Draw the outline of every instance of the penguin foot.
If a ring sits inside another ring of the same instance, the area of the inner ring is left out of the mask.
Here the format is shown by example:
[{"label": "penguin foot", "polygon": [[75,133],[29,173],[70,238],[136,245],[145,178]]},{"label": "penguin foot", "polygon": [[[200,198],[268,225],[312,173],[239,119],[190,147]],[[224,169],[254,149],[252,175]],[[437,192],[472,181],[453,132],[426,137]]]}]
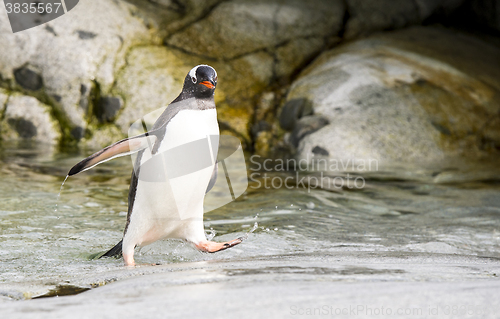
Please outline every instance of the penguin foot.
[{"label": "penguin foot", "polygon": [[237,238],[237,239],[227,242],[221,243],[210,241],[202,241],[197,244],[196,243],[196,248],[201,251],[206,252],[213,253],[224,250],[239,244],[242,242],[242,238]]},{"label": "penguin foot", "polygon": [[123,255],[125,266],[130,267],[131,267],[135,266],[135,262],[133,256],[133,254],[123,254]]}]

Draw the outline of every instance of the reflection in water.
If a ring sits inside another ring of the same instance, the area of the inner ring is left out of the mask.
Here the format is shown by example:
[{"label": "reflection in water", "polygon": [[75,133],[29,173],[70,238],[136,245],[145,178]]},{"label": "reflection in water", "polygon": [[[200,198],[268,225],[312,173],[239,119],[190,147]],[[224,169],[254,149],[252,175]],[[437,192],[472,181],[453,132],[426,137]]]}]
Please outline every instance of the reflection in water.
[{"label": "reflection in water", "polygon": [[[215,241],[220,241],[251,233],[243,244],[218,254],[203,254],[183,242],[173,240],[157,242],[142,249],[138,261],[144,263],[169,263],[241,257],[249,258],[299,253],[329,253],[343,251],[425,252],[500,257],[500,182],[489,170],[475,167],[475,170],[420,171],[412,175],[408,170],[396,170],[365,174],[366,186],[361,189],[336,189],[332,191],[315,189],[255,189],[250,186],[246,194],[234,202],[205,214],[205,228],[216,233]],[[68,278],[102,272],[122,266],[121,259],[88,260],[90,255],[110,248],[121,238],[126,217],[128,188],[132,167],[128,158],[117,159],[68,180],[63,188],[56,212],[57,194],[68,169],[81,158],[82,154],[52,154],[32,145],[28,147],[4,147],[0,153],[0,295],[21,299],[31,296],[13,293],[17,291],[36,291],[36,286],[57,285]],[[316,272],[322,269],[269,269],[265,271]],[[277,173],[273,176],[289,177],[286,173]],[[236,268],[231,275],[239,273]]]}]

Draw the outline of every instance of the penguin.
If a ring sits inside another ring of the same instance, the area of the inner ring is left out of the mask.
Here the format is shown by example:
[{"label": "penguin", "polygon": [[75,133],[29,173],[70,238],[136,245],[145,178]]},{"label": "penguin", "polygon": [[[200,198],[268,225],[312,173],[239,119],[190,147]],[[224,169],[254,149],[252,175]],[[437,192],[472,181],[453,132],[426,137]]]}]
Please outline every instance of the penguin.
[{"label": "penguin", "polygon": [[[136,154],[134,169],[132,173],[128,199],[128,209],[127,220],[122,240],[100,257],[109,257],[122,255],[126,266],[135,266],[134,250],[137,246],[142,247],[161,239],[170,238],[182,239],[192,244],[200,251],[214,253],[234,246],[242,242],[243,238],[221,243],[207,240],[203,225],[203,203],[205,194],[214,186],[217,175],[217,162],[211,165],[179,176],[167,167],[165,172],[157,172],[165,163],[160,156],[185,145],[214,136],[219,137],[219,130],[214,95],[218,79],[215,69],[207,65],[198,65],[191,69],[185,78],[182,91],[177,98],[172,101],[158,118],[150,130],[146,133],[119,141],[82,160],[69,170],[68,177],[90,169],[99,164],[120,156]],[[150,179],[164,174],[176,177],[159,182]],[[147,165],[155,158],[160,158],[160,165]],[[213,149],[211,155],[216,158],[217,149]]]}]

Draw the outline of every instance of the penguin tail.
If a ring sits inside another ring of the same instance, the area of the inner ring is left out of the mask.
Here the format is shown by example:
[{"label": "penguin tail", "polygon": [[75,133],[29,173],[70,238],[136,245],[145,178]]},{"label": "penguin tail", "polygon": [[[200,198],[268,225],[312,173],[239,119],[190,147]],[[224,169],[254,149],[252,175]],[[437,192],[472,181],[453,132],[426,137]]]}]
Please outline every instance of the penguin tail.
[{"label": "penguin tail", "polygon": [[112,248],[101,256],[98,258],[107,257],[117,257],[121,256],[122,252],[122,241],[124,240],[122,240],[118,243]]}]

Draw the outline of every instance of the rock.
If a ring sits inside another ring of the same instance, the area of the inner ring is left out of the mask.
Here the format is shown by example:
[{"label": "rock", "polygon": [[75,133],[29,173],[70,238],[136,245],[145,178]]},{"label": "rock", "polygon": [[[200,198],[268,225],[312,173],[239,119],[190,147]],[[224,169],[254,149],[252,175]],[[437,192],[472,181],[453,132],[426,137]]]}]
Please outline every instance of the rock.
[{"label": "rock", "polygon": [[356,0],[347,0],[347,4],[349,15],[349,19],[346,26],[345,37],[350,38],[382,30],[395,29],[414,24],[419,21],[418,12],[414,0],[401,0],[396,2],[389,0],[376,1]]},{"label": "rock", "polygon": [[298,121],[295,126],[290,137],[290,142],[293,146],[297,147],[299,142],[306,136],[315,132],[327,125],[328,125],[328,119],[318,116],[312,115],[311,116],[307,116]]},{"label": "rock", "polygon": [[94,129],[94,130],[91,138],[82,138],[81,143],[84,147],[95,150],[100,149],[107,146],[112,144],[124,138],[124,135],[119,128],[112,124],[110,124]]},{"label": "rock", "polygon": [[380,0],[374,1],[368,0],[347,0],[347,8],[349,15],[344,36],[347,38],[353,38],[384,30],[398,29],[404,27],[420,23],[432,15],[437,12],[451,12],[456,9],[466,1],[462,0],[402,0],[398,1],[386,0]]},{"label": "rock", "polygon": [[[52,108],[51,113],[59,121],[64,143],[83,140],[87,144],[96,131],[111,123],[113,133],[117,128],[126,136],[129,125],[144,115],[169,103],[180,92],[185,74],[196,64],[211,64],[219,72],[219,82],[215,97],[221,129],[226,133],[238,136],[249,149],[272,143],[282,133],[275,124],[276,111],[281,100],[293,78],[324,50],[340,42],[344,38],[351,38],[381,30],[396,29],[421,22],[437,13],[452,11],[465,0],[404,0],[400,1],[342,0],[257,0],[190,0],[184,1],[162,0],[143,1],[139,0],[116,1],[103,0],[98,2],[86,1],[72,1],[69,7],[74,7],[70,12],[41,26],[13,34],[7,19],[0,19],[0,43],[4,44],[0,61],[0,86],[27,96],[32,96]],[[290,105],[294,109],[283,113],[282,125],[292,131],[297,122],[312,113],[306,108]],[[270,94],[274,94],[269,103],[260,103]],[[438,120],[434,121],[433,127],[443,129]],[[100,132],[96,141],[105,141]]]},{"label": "rock", "polygon": [[84,128],[80,127],[76,126],[78,127],[74,127],[70,132],[71,136],[76,140],[78,141],[82,139],[85,135],[86,130]]},{"label": "rock", "polygon": [[316,147],[313,147],[311,152],[316,155],[329,156],[329,152],[325,149],[319,146],[314,146]]},{"label": "rock", "polygon": [[[343,14],[343,8],[340,1],[334,1],[330,3],[326,1],[316,0],[307,2],[295,1],[282,2],[276,1],[255,1],[243,0],[222,3],[213,10],[208,17],[180,32],[176,33],[167,39],[167,44],[182,48],[189,52],[215,58],[230,59],[264,49],[273,49],[281,43],[308,35],[310,36],[327,37],[339,31]],[[200,34],[206,35],[201,38]]]},{"label": "rock", "polygon": [[435,13],[439,13],[450,14],[456,10],[462,5],[464,4],[465,0],[415,0],[415,2],[419,15],[420,20],[425,20],[431,16]]},{"label": "rock", "polygon": [[6,140],[11,139],[31,139],[47,143],[55,144],[61,139],[61,133],[59,125],[50,115],[50,106],[41,103],[35,98],[18,94],[14,94],[9,96],[3,116],[3,119],[0,126],[1,130],[2,139]]},{"label": "rock", "polygon": [[295,127],[297,120],[305,116],[312,114],[313,110],[310,101],[304,98],[297,99],[293,99],[288,101],[283,107],[279,118],[279,122],[282,128],[286,130],[291,130]]},{"label": "rock", "polygon": [[262,132],[270,131],[271,129],[271,124],[270,124],[267,122],[262,120],[253,125],[252,129],[252,134],[255,136]]},{"label": "rock", "polygon": [[43,86],[43,81],[41,77],[38,73],[27,67],[22,67],[14,70],[14,76],[17,83],[24,88],[28,90],[35,91],[40,90]]},{"label": "rock", "polygon": [[141,0],[125,0],[128,2],[136,5],[139,10],[135,14],[141,17],[148,27],[156,29],[160,38],[174,33],[201,19],[206,16],[219,4],[228,0],[184,0],[186,1],[158,0],[145,1]]},{"label": "rock", "polygon": [[341,159],[376,160],[383,164],[398,162],[433,162],[453,157],[474,158],[496,154],[500,148],[500,59],[500,49],[485,42],[457,32],[441,28],[415,27],[409,29],[382,34],[348,44],[325,53],[301,74],[291,87],[281,118],[296,118],[294,103],[311,103],[315,117],[326,119],[330,124],[309,131],[311,115],[297,121],[292,129],[288,124],[294,121],[283,121],[283,127],[292,132],[289,143],[297,147],[297,157],[310,159],[313,154],[328,155],[332,158]]},{"label": "rock", "polygon": [[[114,84],[115,74],[124,64],[124,55],[131,46],[150,41],[150,34],[140,19],[133,15],[134,7],[122,1],[103,0],[98,2],[90,1],[82,1],[70,12],[44,25],[13,34],[6,16],[0,19],[0,43],[2,43],[2,55],[0,59],[0,84],[27,95],[31,95],[56,109],[54,113],[61,124],[66,135],[70,135],[70,131],[76,127],[85,129],[91,116],[86,110],[87,102],[81,102],[90,98],[90,88],[98,85],[101,94],[106,95]],[[81,91],[82,86],[89,89]]]},{"label": "rock", "polygon": [[96,115],[100,122],[112,122],[118,113],[124,103],[120,97],[109,96],[105,96],[101,97],[96,106]]},{"label": "rock", "polygon": [[79,39],[84,40],[96,38],[97,34],[92,32],[81,30],[76,30],[76,32],[78,35]]},{"label": "rock", "polygon": [[302,1],[259,1],[241,0],[237,1],[224,2],[214,8],[206,18],[168,37],[166,41],[167,45],[179,48],[190,53],[219,60],[230,60],[260,52],[267,52],[272,60],[275,54],[280,55],[278,69],[283,69],[279,72],[287,76],[299,65],[305,62],[314,53],[319,51],[337,35],[341,29],[344,12],[342,1],[326,1],[322,0]]}]

